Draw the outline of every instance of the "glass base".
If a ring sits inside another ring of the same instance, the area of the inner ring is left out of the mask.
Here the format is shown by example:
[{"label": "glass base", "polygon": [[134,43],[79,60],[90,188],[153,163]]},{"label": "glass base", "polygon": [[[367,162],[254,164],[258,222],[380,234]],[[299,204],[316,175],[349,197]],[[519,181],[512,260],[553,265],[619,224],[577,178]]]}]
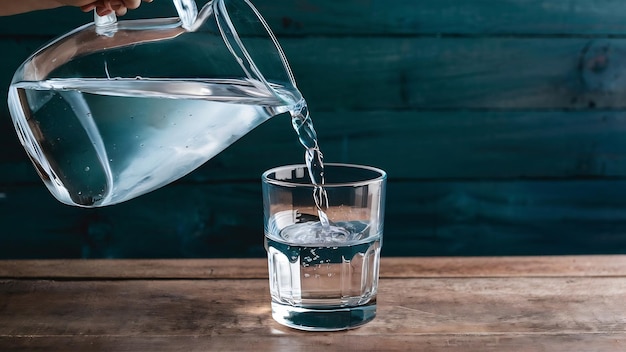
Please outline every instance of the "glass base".
[{"label": "glass base", "polygon": [[332,308],[310,308],[296,307],[272,302],[272,318],[282,325],[301,330],[312,331],[336,331],[356,328],[374,319],[376,315],[376,301],[361,306]]}]

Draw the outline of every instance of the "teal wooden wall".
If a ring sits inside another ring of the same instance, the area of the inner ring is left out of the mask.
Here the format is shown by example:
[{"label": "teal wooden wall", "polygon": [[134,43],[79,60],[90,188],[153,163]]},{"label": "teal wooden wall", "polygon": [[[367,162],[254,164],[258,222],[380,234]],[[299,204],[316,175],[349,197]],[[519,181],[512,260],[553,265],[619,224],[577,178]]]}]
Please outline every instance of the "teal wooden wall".
[{"label": "teal wooden wall", "polygon": [[[519,255],[601,253],[626,253],[626,2],[611,0],[255,0],[257,6],[276,33],[290,61],[299,86],[309,104],[326,160],[370,164],[386,169],[390,174],[383,255]],[[103,209],[80,209],[58,204],[43,186],[17,140],[3,98],[0,123],[0,258],[99,257],[202,257],[264,256],[259,174],[271,166],[302,161],[302,153],[286,115],[273,118],[183,180],[132,201]],[[91,16],[74,9],[58,10],[0,18],[1,96],[5,96],[13,71],[31,52],[51,38],[89,21]],[[125,17],[173,16],[175,8],[166,0],[156,0]]]}]

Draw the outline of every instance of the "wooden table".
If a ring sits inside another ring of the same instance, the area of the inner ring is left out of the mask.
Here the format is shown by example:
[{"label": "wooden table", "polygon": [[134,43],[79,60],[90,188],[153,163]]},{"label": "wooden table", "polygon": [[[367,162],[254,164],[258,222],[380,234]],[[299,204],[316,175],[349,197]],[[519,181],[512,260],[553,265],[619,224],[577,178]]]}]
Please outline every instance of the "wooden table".
[{"label": "wooden table", "polygon": [[292,330],[275,323],[270,315],[266,262],[260,259],[164,260],[56,260],[0,261],[0,351],[340,351],[626,351],[626,256],[566,256],[559,257],[415,258],[382,258],[378,305],[378,315],[373,322],[354,330],[330,333],[315,333]]}]

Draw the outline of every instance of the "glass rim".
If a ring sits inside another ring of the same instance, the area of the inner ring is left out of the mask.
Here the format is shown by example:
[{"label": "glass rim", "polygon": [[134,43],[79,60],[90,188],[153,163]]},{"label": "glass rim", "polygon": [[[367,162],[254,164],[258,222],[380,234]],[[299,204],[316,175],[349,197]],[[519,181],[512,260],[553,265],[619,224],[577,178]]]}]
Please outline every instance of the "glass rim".
[{"label": "glass rim", "polygon": [[[349,187],[362,186],[374,183],[386,181],[387,177],[387,172],[382,169],[368,165],[344,163],[325,163],[323,167],[335,167],[365,170],[373,172],[377,174],[375,177],[371,177],[363,180],[346,182],[325,182],[322,186],[325,188],[330,188]],[[271,168],[262,173],[262,179],[263,183],[279,186],[290,187],[317,187],[321,185],[316,185],[310,182],[306,183],[301,183],[270,178],[269,175],[283,170],[292,170],[300,168],[307,168],[307,164],[290,164]]]}]

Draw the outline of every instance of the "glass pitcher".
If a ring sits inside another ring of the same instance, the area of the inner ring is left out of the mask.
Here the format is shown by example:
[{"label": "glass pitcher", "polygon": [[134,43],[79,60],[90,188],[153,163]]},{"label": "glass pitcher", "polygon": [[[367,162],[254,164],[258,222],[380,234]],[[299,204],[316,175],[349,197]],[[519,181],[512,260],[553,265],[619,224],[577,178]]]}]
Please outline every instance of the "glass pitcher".
[{"label": "glass pitcher", "polygon": [[211,0],[198,11],[194,0],[173,0],[179,17],[117,21],[114,15],[101,17],[54,40],[33,54],[17,70],[10,85],[8,101],[11,115],[20,140],[46,186],[57,199],[66,204],[84,207],[105,206],[125,201],[165,185],[191,172],[251,130],[272,116],[289,111],[303,101],[283,52],[269,27],[254,6],[248,0]]}]

